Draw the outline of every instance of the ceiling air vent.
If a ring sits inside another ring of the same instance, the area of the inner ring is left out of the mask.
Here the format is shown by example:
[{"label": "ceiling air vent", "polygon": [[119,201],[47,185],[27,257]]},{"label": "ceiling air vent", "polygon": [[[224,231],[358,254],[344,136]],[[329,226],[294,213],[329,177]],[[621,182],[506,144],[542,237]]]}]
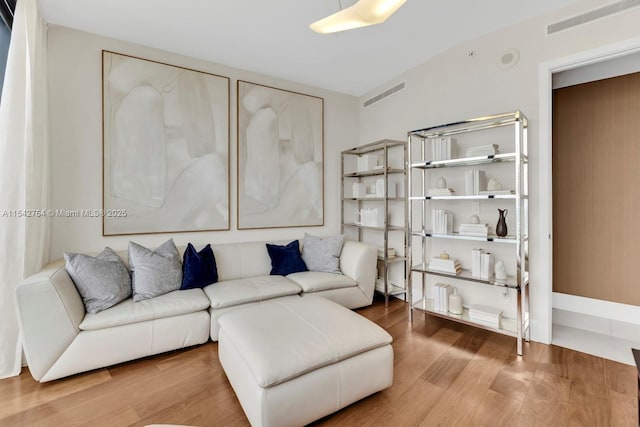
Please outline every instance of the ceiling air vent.
[{"label": "ceiling air vent", "polygon": [[397,92],[405,88],[405,82],[402,82],[391,88],[367,100],[363,103],[363,107],[367,107],[372,104],[377,102]]},{"label": "ceiling air vent", "polygon": [[640,5],[640,0],[622,0],[582,14],[569,18],[565,20],[550,24],[547,27],[547,34],[549,35],[580,25],[608,16],[621,12]]}]

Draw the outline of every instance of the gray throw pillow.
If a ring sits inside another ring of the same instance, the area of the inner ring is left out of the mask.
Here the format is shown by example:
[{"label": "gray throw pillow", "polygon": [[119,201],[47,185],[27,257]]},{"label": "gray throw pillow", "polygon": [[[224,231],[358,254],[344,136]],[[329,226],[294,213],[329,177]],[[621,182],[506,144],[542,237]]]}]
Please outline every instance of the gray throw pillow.
[{"label": "gray throw pillow", "polygon": [[129,242],[129,263],[132,274],[133,298],[134,302],[152,298],[179,289],[181,285],[182,277],[182,266],[179,253],[172,239],[170,239],[153,251],[133,242]]},{"label": "gray throw pillow", "polygon": [[339,235],[323,238],[316,237],[305,233],[303,244],[302,257],[309,271],[336,273],[340,275],[339,260],[344,241],[344,235]]},{"label": "gray throw pillow", "polygon": [[126,266],[117,253],[107,246],[97,257],[74,253],[64,253],[66,264],[66,269],[82,297],[87,313],[97,313],[111,307],[128,298],[132,292],[131,278]]}]

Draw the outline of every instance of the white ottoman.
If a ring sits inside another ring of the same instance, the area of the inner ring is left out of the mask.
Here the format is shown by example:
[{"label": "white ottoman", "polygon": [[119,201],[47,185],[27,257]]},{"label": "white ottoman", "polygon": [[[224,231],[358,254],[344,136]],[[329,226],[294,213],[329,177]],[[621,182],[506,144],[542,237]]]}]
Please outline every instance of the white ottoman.
[{"label": "white ottoman", "polygon": [[324,298],[291,296],[225,314],[219,320],[220,328],[218,348],[220,362],[252,426],[300,426],[321,418],[371,394],[391,386],[393,378],[393,351],[391,345],[392,338],[385,330],[362,316]]}]

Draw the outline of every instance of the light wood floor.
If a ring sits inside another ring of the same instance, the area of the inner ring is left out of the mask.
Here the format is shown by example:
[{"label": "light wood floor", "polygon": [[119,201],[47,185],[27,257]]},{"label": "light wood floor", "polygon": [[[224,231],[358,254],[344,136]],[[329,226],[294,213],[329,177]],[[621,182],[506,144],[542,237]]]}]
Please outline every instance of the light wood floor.
[{"label": "light wood floor", "polygon": [[[526,345],[524,357],[515,357],[515,339],[420,314],[416,316],[413,326],[407,321],[406,305],[394,300],[387,310],[379,300],[373,306],[358,311],[383,327],[394,336],[395,368],[393,386],[317,422],[313,426],[484,426],[638,426],[637,411],[636,368],[558,347],[532,343]],[[35,383],[27,370],[18,377],[0,381],[0,426],[141,426],[154,423],[169,423],[199,426],[244,426],[248,423],[217,359],[217,344],[209,344],[169,353],[44,384]]]}]

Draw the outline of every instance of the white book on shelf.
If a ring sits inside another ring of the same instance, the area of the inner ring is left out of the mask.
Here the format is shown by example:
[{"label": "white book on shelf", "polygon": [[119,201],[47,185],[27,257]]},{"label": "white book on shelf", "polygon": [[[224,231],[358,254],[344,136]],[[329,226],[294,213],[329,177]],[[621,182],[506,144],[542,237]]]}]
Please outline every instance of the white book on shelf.
[{"label": "white book on shelf", "polygon": [[440,289],[441,294],[440,301],[440,311],[447,312],[448,310],[448,305],[449,295],[451,295],[452,291],[451,285],[443,284]]},{"label": "white book on shelf", "polygon": [[482,232],[472,231],[468,231],[470,232],[461,232],[458,234],[470,237],[488,237],[488,231]]},{"label": "white book on shelf", "polygon": [[500,320],[496,321],[486,321],[479,319],[475,319],[470,316],[471,321],[480,325],[495,329],[500,329]]},{"label": "white book on shelf", "polygon": [[451,139],[450,137],[446,137],[445,139],[444,137],[445,151],[445,160],[447,160],[451,159]]},{"label": "white book on shelf", "polygon": [[480,277],[480,262],[481,254],[483,253],[483,249],[474,248],[473,250],[472,248],[472,276],[475,277]]},{"label": "white book on shelf", "polygon": [[432,292],[433,308],[434,310],[439,311],[440,309],[440,299],[441,295],[440,291],[441,283],[435,283],[432,288]]},{"label": "white book on shelf", "polygon": [[481,267],[481,271],[480,278],[485,279],[489,279],[493,274],[493,265],[492,261],[493,257],[491,253],[483,253],[482,256]]},{"label": "white book on shelf", "polygon": [[495,307],[482,304],[474,304],[470,306],[469,310],[470,316],[473,312],[473,314],[492,314],[496,316],[501,316],[502,314],[502,310],[498,308]]},{"label": "white book on shelf", "polygon": [[473,171],[471,170],[467,170],[469,171],[465,171],[465,194],[468,195],[473,195],[473,187],[474,189],[473,180]]},{"label": "white book on shelf", "polygon": [[479,195],[481,191],[486,189],[486,181],[485,172],[481,170],[474,170],[473,173],[473,194],[475,195]]},{"label": "white book on shelf", "polygon": [[501,316],[499,314],[497,315],[482,313],[473,312],[475,313],[471,314],[470,313],[470,318],[487,321],[488,322],[498,322]]}]

